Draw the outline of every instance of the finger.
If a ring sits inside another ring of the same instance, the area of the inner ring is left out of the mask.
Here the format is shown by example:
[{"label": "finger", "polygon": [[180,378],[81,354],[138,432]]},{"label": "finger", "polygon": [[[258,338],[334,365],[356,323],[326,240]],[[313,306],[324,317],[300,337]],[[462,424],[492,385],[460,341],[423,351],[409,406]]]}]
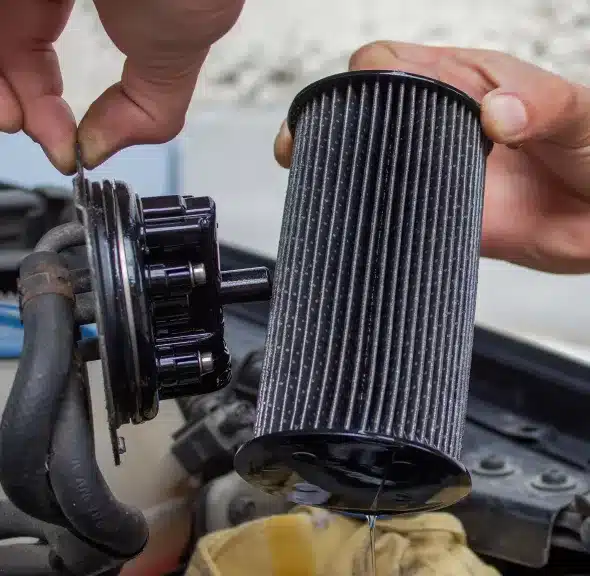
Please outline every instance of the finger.
[{"label": "finger", "polygon": [[125,64],[121,82],[111,87],[94,102],[80,124],[78,134],[85,165],[89,168],[95,167],[120,150],[138,144],[158,144],[170,141],[182,130],[201,66],[207,53],[203,51],[187,62],[182,60],[159,63],[152,61],[139,61],[128,58]]},{"label": "finger", "polygon": [[54,166],[62,172],[68,174],[75,170],[75,159],[74,155],[76,135],[76,122],[71,110],[61,96],[62,91],[61,78],[56,55],[50,47],[41,51],[33,50],[21,54],[3,67],[4,76],[9,81],[22,109],[22,128],[34,141],[39,143]]},{"label": "finger", "polygon": [[16,95],[9,84],[4,78],[0,77],[0,132],[11,133],[17,133],[23,129],[23,115],[20,104]]},{"label": "finger", "polygon": [[353,53],[349,60],[349,70],[394,70],[398,69],[416,74],[428,72],[431,76],[435,69],[438,61],[445,50],[444,48],[407,43],[382,40],[370,43],[362,46]]},{"label": "finger", "polygon": [[2,38],[0,42],[0,67],[6,88],[0,83],[0,98],[3,92],[15,98],[22,114],[14,120],[10,130],[22,129],[34,140],[41,145],[52,163],[64,173],[71,173],[75,167],[74,151],[76,127],[73,115],[62,97],[63,85],[57,57],[52,45],[62,32],[73,6],[73,0],[21,0],[18,4],[4,3],[0,8],[0,19],[2,30]]},{"label": "finger", "polygon": [[507,70],[504,82],[484,97],[482,104],[482,123],[489,136],[497,142],[514,147],[524,146],[528,153],[537,158],[557,176],[562,180],[562,184],[586,200],[590,197],[588,186],[590,179],[590,88],[567,82],[563,79],[531,66],[526,65]]},{"label": "finger", "polygon": [[581,148],[590,144],[590,91],[586,87],[573,83],[531,64],[503,55],[493,55],[486,64],[488,70],[495,74],[497,88],[485,95],[482,102],[482,120],[488,134],[498,143],[518,145],[531,140],[539,140],[570,148]]},{"label": "finger", "polygon": [[293,149],[293,140],[287,123],[285,120],[281,125],[279,132],[275,138],[274,147],[274,152],[275,158],[280,166],[287,169],[290,168]]},{"label": "finger", "polygon": [[512,151],[505,147],[497,147],[489,157],[485,188],[481,251],[483,256],[508,261],[523,266],[554,273],[581,273],[590,271],[590,236],[586,233],[590,219],[590,205],[576,196],[560,193],[564,183],[541,163],[536,163],[526,153]]}]

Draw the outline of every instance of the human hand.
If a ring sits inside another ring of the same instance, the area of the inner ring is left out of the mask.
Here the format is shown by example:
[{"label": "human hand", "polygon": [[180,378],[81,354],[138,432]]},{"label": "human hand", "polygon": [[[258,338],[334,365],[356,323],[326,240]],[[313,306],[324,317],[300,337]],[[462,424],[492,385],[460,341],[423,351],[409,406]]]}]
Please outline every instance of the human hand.
[{"label": "human hand", "polygon": [[231,28],[240,14],[244,0],[94,0],[105,31],[126,58],[121,81],[108,89],[91,106],[81,123],[78,132],[72,112],[62,97],[63,87],[59,65],[53,44],[63,32],[75,0],[0,0],[0,131],[12,133],[22,130],[42,146],[52,163],[63,173],[72,173],[75,168],[75,143],[78,136],[86,168],[94,168],[120,149],[137,144],[166,142],[176,136],[182,128],[199,73],[210,46]]},{"label": "human hand", "polygon": [[[482,242],[482,255],[549,272],[560,273],[590,273],[590,88],[569,82],[560,77],[503,53],[492,51],[431,47],[391,42],[378,42],[359,49],[350,60],[351,70],[376,69],[396,69],[436,78],[463,90],[482,103],[482,122],[485,132],[496,144],[488,160],[485,189]],[[289,167],[293,141],[284,123],[275,142],[275,156],[282,166]]]}]

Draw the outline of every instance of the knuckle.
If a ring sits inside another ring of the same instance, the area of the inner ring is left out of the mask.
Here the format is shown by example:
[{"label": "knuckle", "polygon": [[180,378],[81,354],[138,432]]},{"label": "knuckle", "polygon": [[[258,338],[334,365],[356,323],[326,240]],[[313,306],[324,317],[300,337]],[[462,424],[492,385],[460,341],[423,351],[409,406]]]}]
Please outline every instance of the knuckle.
[{"label": "knuckle", "polygon": [[142,143],[157,144],[163,144],[168,142],[175,138],[183,129],[185,121],[185,117],[174,117],[164,116],[156,117],[152,116],[147,119],[141,132],[141,139]]},{"label": "knuckle", "polygon": [[167,119],[164,121],[158,123],[155,133],[155,138],[159,140],[153,143],[161,144],[168,142],[176,137],[182,130],[184,128],[185,120],[184,116],[180,118]]},{"label": "knuckle", "polygon": [[590,90],[585,94],[586,89],[582,86],[572,83],[556,75],[547,75],[543,99],[540,98],[536,113],[541,126],[540,136],[552,142],[558,142],[562,146],[569,149],[585,148],[590,142],[589,132],[590,120]]}]

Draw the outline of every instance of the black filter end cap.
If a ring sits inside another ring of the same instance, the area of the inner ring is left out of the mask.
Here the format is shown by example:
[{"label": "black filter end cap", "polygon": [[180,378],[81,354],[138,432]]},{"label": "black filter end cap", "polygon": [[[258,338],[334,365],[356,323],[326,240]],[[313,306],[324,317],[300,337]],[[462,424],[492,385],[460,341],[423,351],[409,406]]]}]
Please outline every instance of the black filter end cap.
[{"label": "black filter end cap", "polygon": [[471,479],[467,470],[462,464],[438,451],[416,443],[373,434],[324,431],[290,431],[270,434],[252,439],[237,452],[234,463],[236,470],[244,479],[270,494],[283,496],[293,503],[320,507],[336,511],[368,515],[403,514],[432,511],[448,507],[467,496],[471,488]]},{"label": "black filter end cap", "polygon": [[[301,113],[309,101],[320,95],[328,93],[332,90],[345,90],[350,86],[357,86],[363,83],[376,81],[380,79],[388,79],[395,84],[405,82],[416,86],[434,89],[455,97],[462,102],[479,116],[481,111],[481,107],[478,101],[465,92],[452,85],[430,77],[398,70],[359,70],[334,74],[316,81],[302,89],[295,97],[288,111],[287,122],[290,131],[293,136]],[[493,145],[492,140],[487,140],[487,154],[491,151]]]}]

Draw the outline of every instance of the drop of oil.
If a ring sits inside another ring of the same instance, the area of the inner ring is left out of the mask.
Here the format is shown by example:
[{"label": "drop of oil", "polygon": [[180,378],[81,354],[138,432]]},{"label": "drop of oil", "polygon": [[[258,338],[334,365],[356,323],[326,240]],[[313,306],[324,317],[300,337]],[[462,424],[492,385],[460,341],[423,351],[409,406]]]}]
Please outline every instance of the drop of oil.
[{"label": "drop of oil", "polygon": [[368,576],[376,576],[376,567],[375,544],[375,529],[376,515],[366,515],[369,531],[369,545],[367,557],[368,557]]}]

